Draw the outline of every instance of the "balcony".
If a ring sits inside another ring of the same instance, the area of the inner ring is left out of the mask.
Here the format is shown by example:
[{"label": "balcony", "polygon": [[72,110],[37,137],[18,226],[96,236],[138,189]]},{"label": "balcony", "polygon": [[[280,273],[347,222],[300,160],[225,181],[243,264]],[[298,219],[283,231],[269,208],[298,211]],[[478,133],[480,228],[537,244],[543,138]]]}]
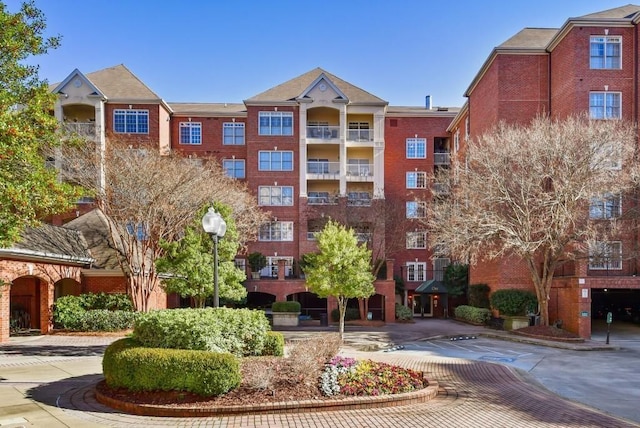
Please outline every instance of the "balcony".
[{"label": "balcony", "polygon": [[336,140],[337,143],[339,139],[339,126],[313,125],[308,125],[306,129],[307,133],[307,139],[330,140]]},{"label": "balcony", "polygon": [[340,162],[316,161],[307,161],[307,179],[328,180],[338,180],[340,177]]},{"label": "balcony", "polygon": [[371,195],[367,192],[348,192],[347,206],[358,206],[362,207],[371,206]]},{"label": "balcony", "polygon": [[434,165],[449,165],[450,163],[450,154],[445,152],[437,152],[435,153],[434,154]]},{"label": "balcony", "polygon": [[[308,205],[336,205],[337,203],[337,197],[333,196],[325,195],[313,196],[309,195],[308,198]],[[325,192],[320,192],[323,193]]]},{"label": "balcony", "polygon": [[373,164],[348,164],[346,173],[347,181],[364,181],[366,182],[373,181]]},{"label": "balcony", "polygon": [[354,142],[373,142],[373,136],[374,134],[373,129],[349,129],[347,132],[347,141]]},{"label": "balcony", "polygon": [[95,122],[63,122],[63,129],[68,132],[82,137],[94,139],[96,135],[96,131]]}]

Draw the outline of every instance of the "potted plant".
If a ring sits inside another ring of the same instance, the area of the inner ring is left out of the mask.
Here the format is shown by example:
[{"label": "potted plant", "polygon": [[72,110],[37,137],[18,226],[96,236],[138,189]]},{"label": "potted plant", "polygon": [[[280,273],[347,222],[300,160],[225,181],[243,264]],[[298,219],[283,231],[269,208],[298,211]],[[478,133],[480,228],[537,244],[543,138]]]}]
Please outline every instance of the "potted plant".
[{"label": "potted plant", "polygon": [[296,301],[277,301],[272,304],[272,317],[274,326],[298,326],[299,320],[299,316],[301,312],[301,304]]},{"label": "potted plant", "polygon": [[251,271],[252,275],[252,279],[260,279],[260,271],[266,267],[267,263],[266,256],[259,252],[253,252],[248,255],[248,261]]},{"label": "potted plant", "polygon": [[490,297],[491,307],[499,311],[499,315],[504,319],[504,330],[513,330],[529,326],[529,318],[527,315],[537,303],[537,298],[532,292],[519,289],[502,289],[494,292]]}]

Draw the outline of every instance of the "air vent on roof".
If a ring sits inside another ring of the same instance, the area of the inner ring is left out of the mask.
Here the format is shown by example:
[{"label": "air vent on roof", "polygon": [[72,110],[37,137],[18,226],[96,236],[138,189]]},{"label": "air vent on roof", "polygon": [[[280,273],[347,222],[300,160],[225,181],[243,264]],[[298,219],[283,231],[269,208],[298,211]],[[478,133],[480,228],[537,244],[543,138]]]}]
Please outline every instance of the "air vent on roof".
[{"label": "air vent on roof", "polygon": [[431,97],[430,95],[427,95],[425,98],[426,109],[430,109],[432,108]]}]

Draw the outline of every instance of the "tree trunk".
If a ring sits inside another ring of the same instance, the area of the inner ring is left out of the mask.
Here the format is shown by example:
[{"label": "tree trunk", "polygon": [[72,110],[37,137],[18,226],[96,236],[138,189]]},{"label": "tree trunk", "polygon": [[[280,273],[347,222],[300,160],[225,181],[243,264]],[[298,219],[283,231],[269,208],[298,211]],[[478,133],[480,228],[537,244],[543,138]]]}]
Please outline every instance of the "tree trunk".
[{"label": "tree trunk", "polygon": [[339,333],[341,341],[345,340],[344,339],[344,327],[345,317],[346,311],[347,299],[343,297],[338,297],[337,299],[338,303],[339,317]]}]

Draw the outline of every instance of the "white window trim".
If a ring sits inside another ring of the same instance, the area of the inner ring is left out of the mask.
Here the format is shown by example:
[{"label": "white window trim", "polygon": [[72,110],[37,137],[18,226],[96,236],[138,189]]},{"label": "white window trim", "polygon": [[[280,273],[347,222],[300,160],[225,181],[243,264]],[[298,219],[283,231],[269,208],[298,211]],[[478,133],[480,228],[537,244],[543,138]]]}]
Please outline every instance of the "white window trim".
[{"label": "white window trim", "polygon": [[[202,145],[202,122],[179,122],[179,145]],[[189,142],[182,142],[182,133],[183,129],[189,129]],[[191,130],[194,129],[199,129],[198,141],[193,143],[193,136]]]},{"label": "white window trim", "polygon": [[[293,206],[293,186],[258,186],[258,206]],[[285,188],[290,190],[290,203],[286,203],[274,204],[271,203],[266,204],[262,202],[263,197],[262,192],[268,188],[269,194],[269,198],[270,203],[273,200],[273,189],[276,188],[280,189],[280,199],[282,203],[285,199],[282,195]]]},{"label": "white window trim", "polygon": [[[406,177],[405,184],[407,189],[426,189],[427,185],[426,184],[427,180],[426,171],[406,171]],[[409,186],[409,179],[410,175],[415,175],[415,180],[416,186]],[[422,180],[422,186],[419,184]],[[422,179],[418,178],[422,176]]]},{"label": "white window trim", "polygon": [[[260,227],[262,228],[268,225],[269,229],[269,239],[264,239],[260,229],[258,234],[258,240],[264,242],[290,242],[294,240],[293,238],[294,236],[293,221],[273,221],[264,224]],[[281,238],[285,235],[284,239],[274,239],[270,238],[274,235],[273,227],[277,227],[280,228],[280,236]],[[287,233],[283,234],[283,231]]]},{"label": "white window trim", "polygon": [[[612,219],[619,218],[622,214],[622,199],[621,195],[616,195],[608,194],[603,196],[593,197],[590,202],[589,211],[589,218],[593,220]],[[607,215],[607,210],[606,208],[609,202],[617,199],[617,211],[611,215]],[[596,203],[601,205],[603,207],[599,210],[602,212],[602,216],[592,216],[592,208]]]},{"label": "white window trim", "polygon": [[[224,122],[223,124],[222,137],[222,141],[223,145],[245,145],[246,133],[246,128],[244,122]],[[230,128],[234,129],[233,138],[233,143],[225,143],[225,128]],[[235,130],[237,129],[242,129],[242,143],[238,143],[237,140],[240,136],[237,136]]]},{"label": "white window trim", "polygon": [[407,281],[416,282],[422,282],[426,280],[426,269],[427,265],[426,262],[406,262],[407,272]]},{"label": "white window trim", "polygon": [[[426,159],[427,157],[427,139],[425,138],[407,138],[406,141],[406,145],[405,149],[406,151],[405,155],[407,159]],[[420,142],[424,144],[424,152],[422,155],[418,155],[411,157],[409,155],[409,148],[410,144],[412,144],[416,145],[416,150],[413,151],[417,153],[417,146]]]},{"label": "white window trim", "polygon": [[[294,155],[293,151],[287,150],[281,151],[283,150],[276,150],[270,151],[266,150],[262,150],[258,152],[258,170],[261,171],[287,172],[294,171]],[[271,158],[271,156],[276,153],[282,154],[287,153],[291,153],[291,169],[272,169],[270,165],[274,162]],[[270,161],[269,159],[270,169],[262,169],[260,163],[261,165],[261,155],[264,153],[270,153]]]},{"label": "white window trim", "polygon": [[[590,69],[595,70],[621,70],[623,62],[623,37],[619,35],[614,35],[610,36],[606,35],[590,35],[589,52],[589,63]],[[593,43],[595,39],[604,39],[604,44],[605,46],[603,59],[604,67],[597,68],[593,68],[591,62],[591,48]],[[607,43],[614,43],[619,44],[620,53],[619,60],[619,66],[615,68],[606,67],[606,47]],[[617,42],[613,41],[617,39]]]},{"label": "white window trim", "polygon": [[[150,128],[150,119],[149,110],[143,109],[113,109],[113,129],[114,133],[121,134],[149,134]],[[147,120],[147,131],[145,132],[134,131],[132,132],[126,130],[126,119],[125,122],[125,131],[116,131],[116,116],[124,114],[125,116],[135,112],[136,116],[141,114],[146,116]]]},{"label": "white window trim", "polygon": [[[589,91],[589,118],[597,120],[620,120],[623,116],[622,106],[623,106],[622,91],[611,91],[605,90],[607,91]],[[605,103],[602,108],[604,109],[603,113],[603,117],[596,117],[592,116],[591,111],[592,107],[591,102],[591,96],[595,94],[603,94],[604,96]],[[608,94],[619,94],[619,106],[618,104],[619,116],[617,117],[606,117],[607,106],[606,101]]]},{"label": "white window trim", "polygon": [[[406,218],[410,219],[425,218],[426,216],[427,207],[426,202],[420,201],[406,201]],[[410,215],[409,208],[411,204],[415,204],[415,215]]]},{"label": "white window trim", "polygon": [[[241,163],[243,166],[243,177],[238,177],[232,176],[227,174],[230,178],[239,179],[245,179],[246,177],[246,161],[243,159],[230,159],[226,158],[228,159],[223,159],[222,164],[226,174],[225,161],[226,162],[233,162],[235,166],[236,163]],[[234,168],[235,172],[236,168]]]},{"label": "white window trim", "polygon": [[[406,249],[427,249],[427,231],[415,231],[413,232],[406,232]],[[420,241],[422,241],[422,245],[419,245]]]},{"label": "white window trim", "polygon": [[[293,112],[285,111],[286,112],[270,111],[260,111],[258,117],[258,135],[263,136],[279,136],[277,137],[286,136],[293,136],[295,133]],[[264,135],[261,131],[260,119],[267,116],[271,119],[271,118],[276,117],[280,117],[282,121],[283,117],[291,117],[291,134],[286,134],[282,133],[283,126],[281,125],[280,133],[275,134],[272,132],[273,128],[271,124],[271,120],[269,125],[270,133]]]},{"label": "white window trim", "polygon": [[[589,268],[591,270],[622,270],[622,245],[621,241],[610,241],[606,242],[596,242],[596,245],[606,246],[606,253],[603,260],[598,264],[594,264],[591,259],[593,249],[590,249]],[[611,245],[617,245],[619,250],[618,257],[614,260],[609,258],[611,253]]]}]

